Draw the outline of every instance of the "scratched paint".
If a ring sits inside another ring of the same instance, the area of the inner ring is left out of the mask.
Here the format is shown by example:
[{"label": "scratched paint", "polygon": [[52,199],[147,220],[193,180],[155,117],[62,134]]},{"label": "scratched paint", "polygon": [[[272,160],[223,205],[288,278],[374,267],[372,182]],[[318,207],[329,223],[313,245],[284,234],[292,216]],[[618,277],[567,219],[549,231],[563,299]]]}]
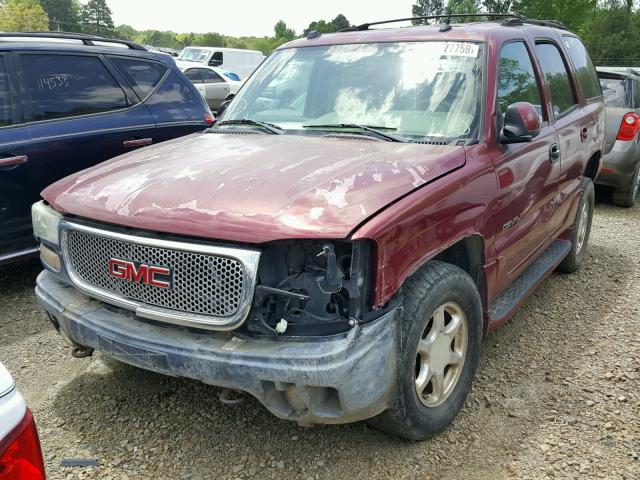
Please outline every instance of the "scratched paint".
[{"label": "scratched paint", "polygon": [[398,198],[437,177],[464,164],[465,156],[463,147],[426,145],[300,135],[228,135],[203,133],[177,139],[127,154],[57,182],[43,192],[43,197],[60,211],[95,220],[147,230],[247,243],[254,243],[293,238],[343,238],[370,216]]}]

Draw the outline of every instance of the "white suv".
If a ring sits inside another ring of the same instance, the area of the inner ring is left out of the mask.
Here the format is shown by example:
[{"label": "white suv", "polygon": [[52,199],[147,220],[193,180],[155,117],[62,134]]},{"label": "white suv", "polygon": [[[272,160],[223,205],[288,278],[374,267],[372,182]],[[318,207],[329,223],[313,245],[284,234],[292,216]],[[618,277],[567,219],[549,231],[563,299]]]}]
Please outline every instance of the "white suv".
[{"label": "white suv", "polygon": [[42,454],[38,435],[33,415],[27,407],[23,398],[17,389],[12,377],[4,366],[0,362],[0,479],[21,479],[42,480],[46,478]]}]

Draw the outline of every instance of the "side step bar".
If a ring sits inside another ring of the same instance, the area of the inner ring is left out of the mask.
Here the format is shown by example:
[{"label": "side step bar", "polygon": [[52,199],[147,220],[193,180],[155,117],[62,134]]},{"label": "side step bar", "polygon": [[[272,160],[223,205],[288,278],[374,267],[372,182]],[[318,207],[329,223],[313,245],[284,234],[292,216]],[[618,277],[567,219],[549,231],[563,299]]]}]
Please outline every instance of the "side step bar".
[{"label": "side step bar", "polygon": [[569,252],[571,248],[571,242],[567,240],[555,240],[518,278],[499,295],[495,298],[489,310],[489,327],[491,330],[507,321],[513,314],[520,305],[536,288],[562,261]]}]

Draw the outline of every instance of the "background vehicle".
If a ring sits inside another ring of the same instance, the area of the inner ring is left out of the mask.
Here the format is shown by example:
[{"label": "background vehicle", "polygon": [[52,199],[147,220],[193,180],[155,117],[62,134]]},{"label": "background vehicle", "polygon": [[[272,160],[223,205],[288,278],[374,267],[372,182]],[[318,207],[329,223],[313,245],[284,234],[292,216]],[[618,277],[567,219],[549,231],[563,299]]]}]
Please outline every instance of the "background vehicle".
[{"label": "background vehicle", "polygon": [[195,88],[178,69],[170,56],[148,52],[141,46],[131,43],[72,34],[12,34],[0,35],[0,265],[35,253],[30,216],[30,205],[40,197],[41,190],[60,178],[136,148],[202,130],[212,122],[211,112]]},{"label": "background vehicle", "polygon": [[0,478],[10,480],[16,479],[45,480],[45,471],[38,433],[32,413],[27,407],[24,400],[18,391],[11,376],[4,366],[0,362]]},{"label": "background vehicle", "polygon": [[243,83],[236,74],[217,67],[210,67],[205,65],[199,66],[188,65],[190,66],[182,66],[181,69],[189,80],[193,83],[207,102],[212,111],[217,111],[220,104],[231,96],[235,95]]},{"label": "background vehicle", "polygon": [[[279,417],[303,423],[340,423],[370,419],[386,431],[411,439],[424,439],[447,427],[461,407],[472,384],[484,335],[505,323],[544,279],[556,269],[575,272],[586,258],[594,201],[593,181],[599,169],[604,141],[604,104],[597,74],[581,41],[557,23],[509,18],[502,22],[372,29],[366,24],[349,32],[298,39],[280,48],[251,76],[214,127],[203,133],[131,154],[51,185],[33,208],[35,234],[41,240],[44,271],[38,278],[36,296],[57,330],[78,351],[88,355],[94,350],[139,367],[249,392]],[[304,85],[299,99],[291,103],[288,89],[271,88],[288,82]]]},{"label": "background vehicle", "polygon": [[247,78],[265,58],[261,52],[252,50],[212,47],[199,47],[191,46],[183,48],[178,57],[178,65],[182,68],[193,66],[193,63],[199,63],[214,67],[220,67],[240,75],[241,79]]},{"label": "background vehicle", "polygon": [[640,188],[640,138],[638,134],[640,130],[640,77],[636,71],[619,72],[609,71],[605,69],[597,69],[604,96],[606,107],[606,135],[605,154],[601,171],[596,179],[596,183],[609,186],[614,188],[613,203],[625,207],[632,207],[636,202]]}]

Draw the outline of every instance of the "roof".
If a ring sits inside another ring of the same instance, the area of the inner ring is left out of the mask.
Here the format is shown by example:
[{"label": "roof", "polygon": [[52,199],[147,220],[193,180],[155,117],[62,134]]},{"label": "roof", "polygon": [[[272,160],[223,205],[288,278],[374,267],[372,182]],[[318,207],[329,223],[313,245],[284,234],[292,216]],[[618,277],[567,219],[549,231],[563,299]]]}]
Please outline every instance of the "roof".
[{"label": "roof", "polygon": [[463,23],[450,23],[451,28],[442,32],[443,24],[431,25],[423,25],[389,28],[382,28],[347,31],[320,35],[314,38],[296,39],[280,47],[280,49],[324,45],[331,45],[357,43],[373,43],[428,40],[445,40],[483,42],[495,31],[512,31],[524,29],[536,29],[555,30],[567,34],[566,30],[544,25],[526,24],[503,25],[500,21]]},{"label": "roof", "polygon": [[640,77],[640,68],[632,67],[596,67],[597,73],[602,73],[608,75],[619,77]]},{"label": "roof", "polygon": [[191,45],[184,47],[184,49],[193,48],[208,50],[212,50],[224,52],[242,52],[257,53],[263,55],[261,51],[256,50],[242,49],[238,48],[216,47],[206,46]]}]

